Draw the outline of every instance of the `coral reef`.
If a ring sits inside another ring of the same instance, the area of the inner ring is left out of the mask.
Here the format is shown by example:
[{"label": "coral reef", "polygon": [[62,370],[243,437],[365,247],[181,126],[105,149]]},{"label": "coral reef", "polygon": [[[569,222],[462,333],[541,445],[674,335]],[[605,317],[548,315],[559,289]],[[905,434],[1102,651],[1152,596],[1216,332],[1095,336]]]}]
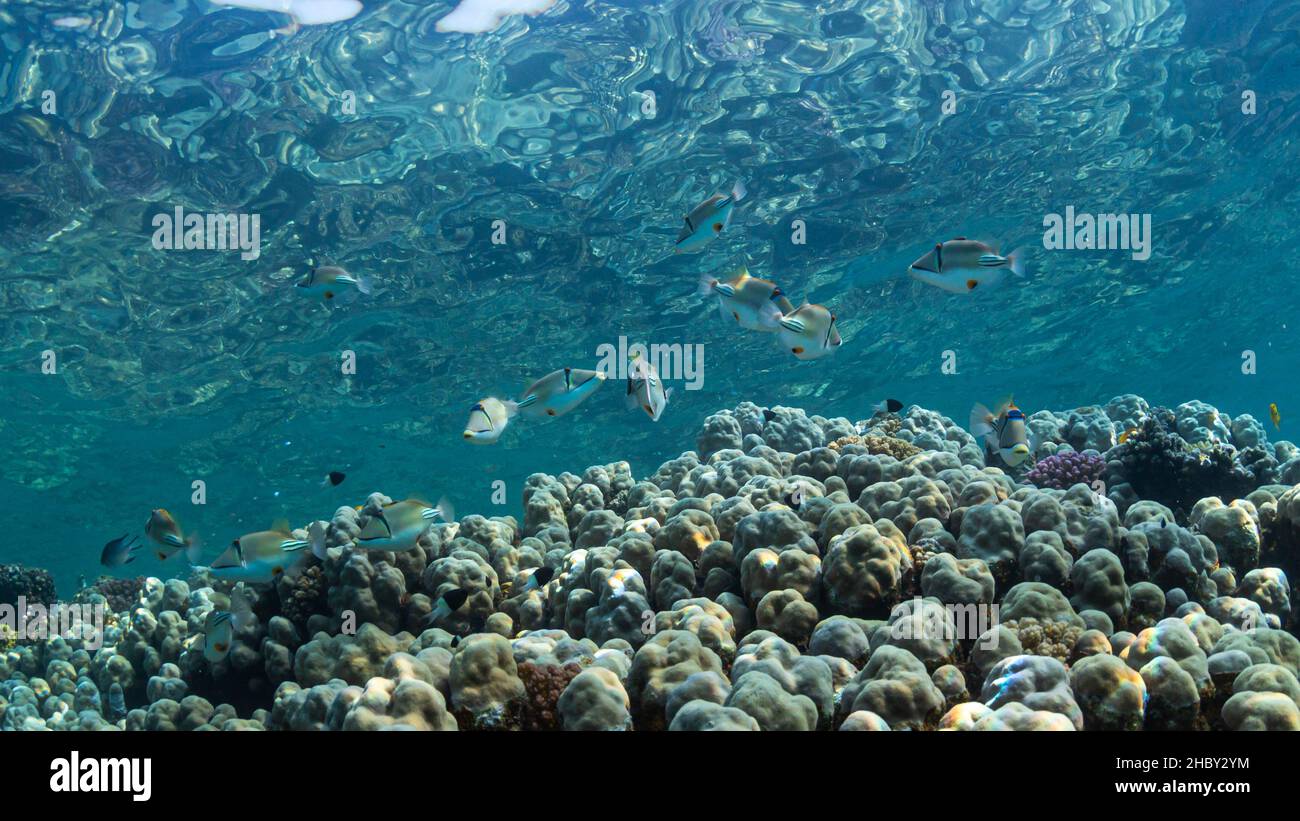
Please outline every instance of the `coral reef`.
[{"label": "coral reef", "polygon": [[1025,475],[1025,479],[1038,487],[1065,490],[1080,483],[1090,486],[1104,475],[1106,468],[1105,460],[1096,452],[1083,452],[1067,451],[1054,454],[1039,460]]},{"label": "coral reef", "polygon": [[[390,498],[377,493],[320,521],[327,551],[271,584],[233,586],[198,570],[185,579],[100,578],[74,599],[109,610],[98,648],[84,631],[33,639],[0,632],[0,729],[244,730],[836,730],[889,731],[1295,729],[1300,726],[1300,643],[1293,634],[1289,580],[1300,539],[1300,487],[1274,483],[1293,472],[1294,446],[1268,441],[1263,425],[1244,415],[1232,420],[1201,402],[1166,410],[1129,394],[1101,406],[1031,415],[1039,462],[1016,476],[986,461],[980,446],[952,420],[917,406],[855,422],[745,403],[705,418],[696,446],[637,479],[626,461],[527,479],[520,517],[468,515],[457,524],[433,524],[409,552],[360,551],[351,540]],[[209,615],[239,594],[250,602],[224,658],[209,661],[197,647]],[[42,569],[0,566],[0,599],[53,600],[53,581]],[[464,603],[437,610],[451,593]],[[1104,494],[1091,483],[1104,473]]]},{"label": "coral reef", "polygon": [[14,564],[2,564],[0,568],[0,604],[16,604],[21,597],[30,603],[51,604],[57,601],[54,579],[50,573],[43,569]]}]

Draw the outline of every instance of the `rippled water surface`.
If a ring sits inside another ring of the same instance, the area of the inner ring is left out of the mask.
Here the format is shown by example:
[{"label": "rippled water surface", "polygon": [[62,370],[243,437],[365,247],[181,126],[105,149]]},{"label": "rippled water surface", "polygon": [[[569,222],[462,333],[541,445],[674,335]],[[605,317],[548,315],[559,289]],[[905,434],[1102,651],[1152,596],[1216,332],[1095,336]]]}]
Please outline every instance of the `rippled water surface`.
[{"label": "rippled water surface", "polygon": [[[490,512],[490,483],[504,479],[516,515],[523,477],[628,458],[639,476],[691,446],[704,415],[744,399],[861,419],[885,395],[963,418],[971,405],[1013,391],[1021,407],[1065,409],[1131,391],[1167,405],[1196,398],[1265,419],[1270,401],[1300,420],[1295,329],[1300,89],[1300,3],[1226,0],[876,0],[872,2],[566,2],[477,36],[436,30],[451,2],[370,2],[356,19],[279,36],[287,17],[190,1],[0,4],[0,425],[5,454],[0,491],[14,515],[0,559],[48,566],[70,588],[108,538],[139,527],[152,507],[167,506],[216,544],[282,516],[304,523],[377,488],[391,495],[450,493],[463,512]],[[621,385],[610,384],[570,417],[513,425],[495,447],[475,448],[460,440],[469,406],[484,394],[508,395],[557,366],[594,367],[598,345],[629,341],[704,344],[704,386],[676,392],[658,424],[624,408]],[[834,307],[846,343],[834,358],[799,363],[764,337],[727,326],[695,290],[701,272],[727,272],[743,262],[793,295]],[[956,234],[1027,248],[1028,278],[988,292],[950,295],[907,278],[908,263]],[[1149,261],[1122,251],[1045,251],[1042,219],[1071,205],[1081,212],[1150,213],[1154,232]],[[244,261],[237,252],[154,250],[153,218],[175,209],[260,215],[261,256]],[[670,255],[684,212],[740,176],[749,188],[729,229],[701,255]],[[374,276],[375,294],[336,305],[294,294],[293,281],[325,262]],[[188,505],[193,480],[207,481],[207,506]],[[357,352],[357,374],[340,374],[340,351]],[[349,473],[341,488],[318,486],[329,469]],[[1240,373],[1244,349],[1258,352],[1258,374]],[[943,351],[957,354],[957,374],[940,373]],[[45,350],[56,352],[57,374],[41,373]],[[790,241],[796,219],[806,227],[806,244]],[[493,244],[494,221],[504,220],[505,244]],[[168,575],[145,556],[135,570]]]}]

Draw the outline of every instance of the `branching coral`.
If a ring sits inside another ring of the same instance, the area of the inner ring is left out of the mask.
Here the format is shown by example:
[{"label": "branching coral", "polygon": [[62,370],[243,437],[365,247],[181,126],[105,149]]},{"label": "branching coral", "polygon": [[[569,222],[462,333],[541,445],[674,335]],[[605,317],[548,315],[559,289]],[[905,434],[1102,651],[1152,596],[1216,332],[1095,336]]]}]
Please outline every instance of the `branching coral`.
[{"label": "branching coral", "polygon": [[1106,468],[1105,461],[1098,454],[1068,451],[1049,456],[1037,462],[1031,470],[1026,473],[1025,479],[1038,487],[1065,490],[1080,482],[1089,485],[1102,477]]},{"label": "branching coral", "polygon": [[1199,499],[1216,496],[1227,501],[1243,496],[1255,489],[1256,479],[1250,470],[1235,460],[1236,449],[1217,441],[1206,441],[1190,444],[1177,433],[1174,413],[1166,408],[1155,408],[1117,449],[1120,474],[1142,499],[1157,501],[1171,508],[1189,511]]},{"label": "branching coral", "polygon": [[105,598],[108,608],[115,612],[127,611],[137,602],[140,592],[144,585],[145,577],[141,576],[130,578],[115,578],[107,576],[100,576],[92,586]]},{"label": "branching coral", "polygon": [[582,666],[574,662],[561,665],[522,662],[518,668],[519,678],[524,682],[526,697],[522,719],[522,729],[552,731],[561,729],[561,719],[558,708],[559,699],[570,682],[583,670]]},{"label": "branching coral", "polygon": [[51,604],[57,601],[54,581],[52,576],[47,570],[40,568],[32,568],[16,564],[0,565],[0,603],[15,604],[21,596],[29,603]]},{"label": "branching coral", "polygon": [[888,455],[900,460],[922,452],[921,449],[903,440],[889,436],[868,434],[864,435],[850,435],[842,437],[830,443],[828,447],[837,452],[848,446],[859,446],[865,448],[871,455]]}]

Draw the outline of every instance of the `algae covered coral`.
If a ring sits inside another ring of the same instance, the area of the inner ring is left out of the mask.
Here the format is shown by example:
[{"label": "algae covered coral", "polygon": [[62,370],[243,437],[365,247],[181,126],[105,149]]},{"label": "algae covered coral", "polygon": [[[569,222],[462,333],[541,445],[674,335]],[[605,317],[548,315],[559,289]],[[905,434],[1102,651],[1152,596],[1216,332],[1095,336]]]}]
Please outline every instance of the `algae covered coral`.
[{"label": "algae covered coral", "polygon": [[[460,522],[433,524],[409,552],[363,551],[352,543],[360,518],[388,498],[374,493],[364,506],[340,508],[326,524],[326,552],[304,571],[254,589],[253,619],[238,628],[229,656],[213,664],[191,648],[210,611],[229,598],[230,586],[199,569],[187,580],[145,579],[129,606],[118,607],[127,588],[106,578],[79,591],[76,601],[113,604],[102,647],[91,649],[79,635],[8,641],[0,658],[0,726],[8,729],[242,730],[919,730],[1300,729],[1300,643],[1294,635],[1289,586],[1300,529],[1300,485],[1263,484],[1176,507],[1141,496],[1147,464],[1126,459],[1133,437],[1117,444],[1132,397],[1118,397],[1078,435],[1069,413],[1037,412],[1040,456],[1106,445],[1107,496],[1089,485],[1038,487],[988,463],[968,433],[940,414],[912,405],[878,434],[911,446],[903,458],[873,448],[854,432],[876,425],[745,403],[705,418],[695,447],[644,474],[622,461],[529,479],[522,516],[466,515]],[[1296,469],[1292,446],[1252,436],[1280,476]],[[1184,502],[1208,480],[1197,472],[1170,476],[1162,487]],[[466,590],[465,605],[426,626],[433,604],[449,590]],[[1163,442],[1181,458],[1191,449],[1168,444],[1170,413],[1156,408]],[[543,585],[525,583],[540,567],[554,571]],[[1209,476],[1252,475],[1229,464]]]}]

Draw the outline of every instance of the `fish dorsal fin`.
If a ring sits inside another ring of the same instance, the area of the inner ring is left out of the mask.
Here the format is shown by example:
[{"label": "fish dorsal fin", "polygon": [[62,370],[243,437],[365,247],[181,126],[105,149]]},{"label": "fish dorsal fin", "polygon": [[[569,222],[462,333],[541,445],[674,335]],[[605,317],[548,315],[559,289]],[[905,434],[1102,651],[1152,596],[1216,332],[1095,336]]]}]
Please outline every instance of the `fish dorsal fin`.
[{"label": "fish dorsal fin", "polygon": [[291,533],[291,528],[287,519],[282,517],[277,519],[271,524],[271,529],[273,532],[284,533]]}]

